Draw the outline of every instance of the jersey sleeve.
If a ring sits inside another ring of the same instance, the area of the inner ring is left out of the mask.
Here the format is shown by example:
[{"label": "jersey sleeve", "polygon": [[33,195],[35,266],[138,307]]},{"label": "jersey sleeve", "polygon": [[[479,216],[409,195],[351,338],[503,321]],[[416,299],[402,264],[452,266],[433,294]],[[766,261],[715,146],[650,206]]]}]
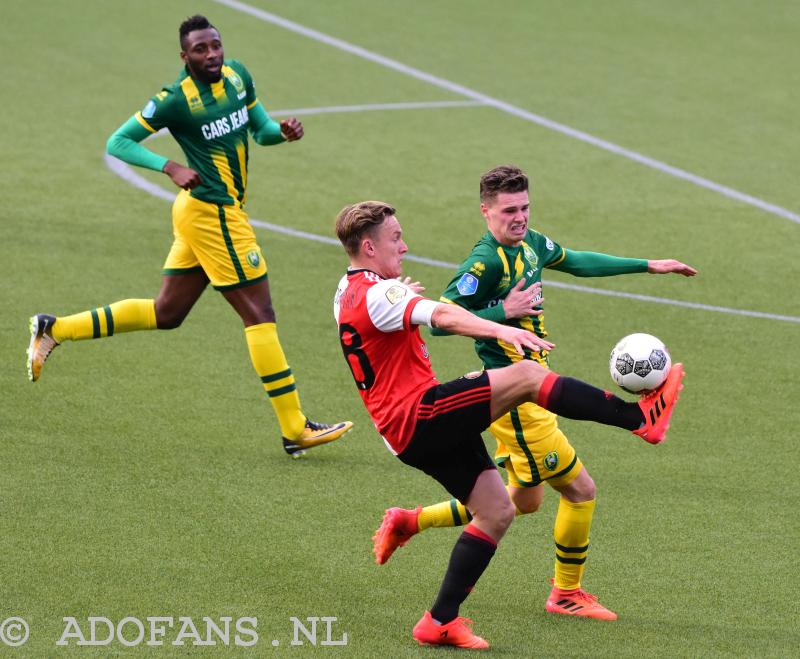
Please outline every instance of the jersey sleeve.
[{"label": "jersey sleeve", "polygon": [[549,268],[553,268],[562,262],[566,256],[566,249],[545,235],[541,234],[537,234],[539,245],[538,251],[543,259],[542,267]]},{"label": "jersey sleeve", "polygon": [[127,163],[161,172],[169,160],[166,157],[156,154],[143,146],[139,143],[151,134],[137,121],[135,117],[131,117],[124,125],[114,132],[107,142],[106,149],[109,154]]},{"label": "jersey sleeve", "polygon": [[[441,302],[459,305],[485,320],[501,323],[505,320],[505,314],[501,303],[487,307],[489,301],[496,296],[503,274],[502,265],[498,257],[490,252],[484,245],[474,250],[460,266],[440,298]],[[433,336],[449,336],[450,332],[434,327],[430,330]]]},{"label": "jersey sleeve", "polygon": [[502,265],[498,257],[483,246],[474,250],[470,255],[460,266],[440,298],[442,302],[455,303],[473,312],[477,312],[483,309],[486,305],[497,293],[503,273]]},{"label": "jersey sleeve", "polygon": [[176,93],[168,89],[164,89],[152,97],[145,105],[142,109],[134,114],[134,118],[146,129],[152,133],[154,133],[163,128],[168,128],[175,118]]},{"label": "jersey sleeve", "polygon": [[407,286],[394,279],[380,281],[369,288],[366,295],[367,309],[371,321],[376,328],[383,332],[392,332],[411,328],[411,315],[415,306],[426,298],[420,296]]},{"label": "jersey sleeve", "polygon": [[618,257],[606,254],[584,251],[565,250],[565,258],[553,267],[557,270],[566,272],[575,276],[584,277],[599,277],[635,273],[647,272],[648,266],[647,260],[643,259]]},{"label": "jersey sleeve", "polygon": [[280,124],[271,118],[267,113],[260,102],[258,100],[249,110],[249,128],[255,142],[262,146],[279,144],[286,141],[282,134]]}]

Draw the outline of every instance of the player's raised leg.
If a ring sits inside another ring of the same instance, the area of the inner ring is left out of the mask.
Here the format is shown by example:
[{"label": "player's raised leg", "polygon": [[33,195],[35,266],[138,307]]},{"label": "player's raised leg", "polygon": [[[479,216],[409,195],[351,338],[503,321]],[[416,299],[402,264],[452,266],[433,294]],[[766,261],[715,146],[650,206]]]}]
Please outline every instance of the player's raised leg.
[{"label": "player's raised leg", "polygon": [[660,443],[665,438],[671,415],[678,399],[684,373],[682,364],[674,364],[666,380],[658,389],[643,397],[636,403],[629,403],[610,393],[571,377],[558,375],[529,360],[523,360],[510,366],[488,370],[492,389],[492,419],[497,419],[511,409],[525,402],[532,402],[561,416],[574,419],[593,421],[626,429],[652,443]]},{"label": "player's raised leg", "polygon": [[352,428],[352,422],[346,421],[330,424],[312,422],[303,414],[294,376],[289,366],[278,337],[274,311],[272,307],[268,280],[264,279],[244,287],[223,291],[224,296],[241,317],[245,326],[245,336],[252,363],[262,382],[280,424],[284,449],[293,458],[302,457],[307,449],[334,441]]},{"label": "player's raised leg", "polygon": [[208,284],[208,280],[204,273],[195,271],[184,274],[164,276],[161,289],[156,299],[128,299],[68,316],[58,317],[45,314],[37,314],[30,319],[31,338],[28,353],[28,371],[31,381],[38,381],[45,362],[55,347],[66,341],[75,341],[104,338],[127,332],[157,329],[172,329],[178,327],[189,312]]}]

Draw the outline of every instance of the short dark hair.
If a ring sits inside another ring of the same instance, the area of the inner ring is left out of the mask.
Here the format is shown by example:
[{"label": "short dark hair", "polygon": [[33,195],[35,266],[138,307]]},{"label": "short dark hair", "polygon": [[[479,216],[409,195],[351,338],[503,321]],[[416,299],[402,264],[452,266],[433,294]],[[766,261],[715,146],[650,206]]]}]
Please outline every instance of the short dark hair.
[{"label": "short dark hair", "polygon": [[511,165],[503,165],[494,168],[481,176],[480,183],[480,198],[481,202],[485,202],[492,201],[500,192],[509,193],[513,193],[527,191],[529,188],[529,181],[527,175],[518,167]]},{"label": "short dark hair", "polygon": [[179,28],[179,40],[182,49],[184,46],[184,40],[189,33],[196,30],[202,30],[211,28],[216,29],[205,16],[199,15],[194,15],[182,22]]},{"label": "short dark hair", "polygon": [[391,205],[380,201],[366,201],[348,206],[342,209],[337,216],[335,227],[337,235],[349,256],[353,257],[357,255],[361,246],[361,242],[365,235],[370,235],[375,228],[381,225],[386,218],[395,215],[396,211]]}]

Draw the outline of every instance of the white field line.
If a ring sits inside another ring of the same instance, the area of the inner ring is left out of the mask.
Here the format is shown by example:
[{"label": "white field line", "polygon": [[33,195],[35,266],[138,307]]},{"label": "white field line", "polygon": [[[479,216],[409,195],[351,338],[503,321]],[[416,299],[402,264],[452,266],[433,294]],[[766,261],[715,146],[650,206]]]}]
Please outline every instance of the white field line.
[{"label": "white field line", "polygon": [[329,106],[325,107],[270,110],[268,114],[278,116],[289,116],[312,115],[331,113],[340,113],[374,111],[426,109],[462,107],[471,107],[485,105],[485,103],[478,101],[436,101],[434,102],[409,102],[355,105]]},{"label": "white field line", "polygon": [[512,115],[634,161],[664,173],[718,193],[724,196],[800,224],[800,215],[787,209],[665,163],[518,107],[443,78],[436,76],[289,20],[236,0],[213,0],[220,4],[319,42],[346,52],[453,93],[474,100]]},{"label": "white field line", "polygon": [[[585,293],[630,299],[638,301],[655,303],[734,315],[800,323],[800,317],[737,309],[629,293],[606,290],[548,280],[545,285]],[[107,166],[113,173],[134,186],[154,196],[172,203],[175,198],[175,192],[168,191],[142,177],[127,164],[105,153],[104,159]],[[336,239],[250,218],[251,225],[286,235],[339,247],[341,243]],[[405,255],[406,260],[443,268],[453,271],[457,268],[457,264],[413,255],[409,253]]]}]

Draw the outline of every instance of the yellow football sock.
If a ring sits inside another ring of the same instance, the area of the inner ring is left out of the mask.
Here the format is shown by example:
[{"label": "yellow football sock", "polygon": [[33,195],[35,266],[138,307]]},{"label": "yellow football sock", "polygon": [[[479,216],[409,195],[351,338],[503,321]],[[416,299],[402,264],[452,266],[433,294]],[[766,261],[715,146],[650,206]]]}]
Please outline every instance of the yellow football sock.
[{"label": "yellow football sock", "polygon": [[299,396],[296,389],[295,381],[279,341],[275,323],[263,323],[245,328],[246,339],[252,363],[263,384],[278,419],[283,437],[294,440],[301,435],[305,427],[306,418],[301,411]]},{"label": "yellow football sock", "polygon": [[63,317],[58,317],[52,328],[53,338],[60,343],[66,340],[80,340],[106,337],[125,332],[156,329],[155,307],[153,299],[127,299],[98,308]]},{"label": "yellow football sock", "polygon": [[[472,520],[472,516],[463,504],[454,498],[450,500],[424,507],[421,511],[418,519],[419,531],[434,527],[452,527],[465,525]],[[515,507],[517,517],[518,516],[525,514]]]},{"label": "yellow football sock", "polygon": [[577,503],[571,502],[561,496],[554,527],[554,538],[556,546],[555,578],[554,585],[558,588],[569,590],[579,588],[589,548],[589,537],[593,514],[595,507],[595,500]]},{"label": "yellow football sock", "polygon": [[418,518],[419,532],[431,527],[450,527],[466,525],[472,518],[464,505],[455,499],[453,499],[424,507],[420,513]]}]

